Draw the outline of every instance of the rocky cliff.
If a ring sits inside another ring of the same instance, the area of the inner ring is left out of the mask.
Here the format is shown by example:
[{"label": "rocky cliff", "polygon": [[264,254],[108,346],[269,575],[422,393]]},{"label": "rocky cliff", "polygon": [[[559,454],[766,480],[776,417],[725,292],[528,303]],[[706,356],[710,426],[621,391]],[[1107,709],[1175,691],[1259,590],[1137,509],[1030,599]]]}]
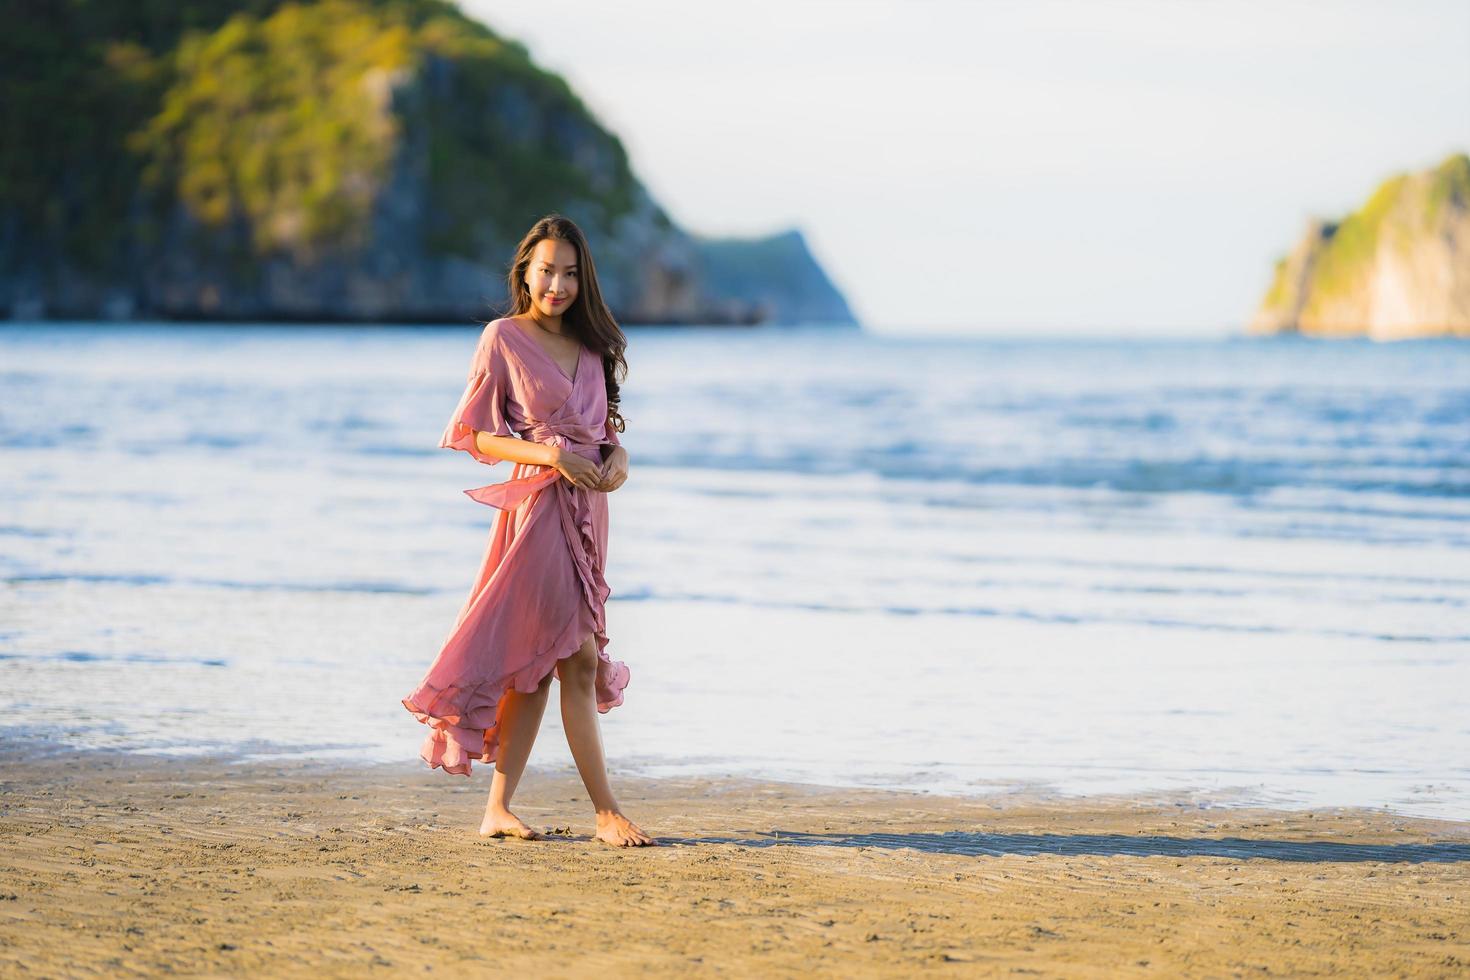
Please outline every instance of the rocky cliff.
[{"label": "rocky cliff", "polygon": [[1312,220],[1295,248],[1277,262],[1273,281],[1248,330],[1255,335],[1294,332],[1315,336],[1364,336],[1383,340],[1433,336],[1470,336],[1470,156],[1456,153],[1428,172],[1395,175],[1382,183],[1363,207],[1339,221]]},{"label": "rocky cliff", "polygon": [[[851,313],[796,234],[727,247],[681,230],[636,179],[619,139],[602,128],[562,79],[533,65],[526,50],[440,0],[184,0],[168,4],[115,4],[107,0],[22,5],[0,41],[0,207],[0,315],[24,317],[463,321],[485,316],[504,301],[504,275],[515,243],[537,217],[556,210],[578,221],[593,243],[606,300],[624,322],[852,321]],[[783,256],[763,266],[770,279],[750,278],[749,256]]]},{"label": "rocky cliff", "polygon": [[842,294],[831,284],[813,257],[800,231],[793,230],[773,236],[743,239],[700,238],[696,244],[706,296],[733,312],[753,302],[760,317],[788,323],[823,324],[857,324]]}]

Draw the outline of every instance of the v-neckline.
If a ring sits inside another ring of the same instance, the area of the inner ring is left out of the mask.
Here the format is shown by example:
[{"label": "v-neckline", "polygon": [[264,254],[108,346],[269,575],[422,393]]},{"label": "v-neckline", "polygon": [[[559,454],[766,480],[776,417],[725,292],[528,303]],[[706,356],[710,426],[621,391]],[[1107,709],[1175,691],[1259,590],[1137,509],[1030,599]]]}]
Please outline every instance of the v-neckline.
[{"label": "v-neckline", "polygon": [[549,351],[525,329],[511,317],[505,318],[511,321],[515,330],[523,336],[531,344],[537,348],[540,352],[574,387],[577,379],[580,375],[580,366],[583,360],[583,354],[586,348],[579,340],[577,358],[573,375],[568,375],[566,371]]}]

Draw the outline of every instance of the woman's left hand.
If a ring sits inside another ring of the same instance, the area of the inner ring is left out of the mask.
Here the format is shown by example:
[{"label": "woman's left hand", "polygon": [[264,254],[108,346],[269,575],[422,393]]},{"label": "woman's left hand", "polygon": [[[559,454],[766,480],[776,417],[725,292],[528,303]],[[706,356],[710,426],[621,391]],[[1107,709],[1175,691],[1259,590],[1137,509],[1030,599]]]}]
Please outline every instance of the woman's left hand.
[{"label": "woman's left hand", "polygon": [[603,476],[601,484],[596,488],[604,492],[610,492],[617,489],[625,482],[628,472],[628,454],[622,446],[615,446],[603,464],[602,469]]}]

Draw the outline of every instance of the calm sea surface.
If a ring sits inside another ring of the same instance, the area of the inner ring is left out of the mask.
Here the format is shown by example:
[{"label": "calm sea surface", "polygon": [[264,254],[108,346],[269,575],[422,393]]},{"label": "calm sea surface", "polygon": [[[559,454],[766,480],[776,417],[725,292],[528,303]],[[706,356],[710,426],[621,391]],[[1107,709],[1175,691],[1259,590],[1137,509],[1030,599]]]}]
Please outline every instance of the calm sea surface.
[{"label": "calm sea surface", "polygon": [[[1470,820],[1470,344],[1206,340],[906,340],[827,331],[632,329],[623,404],[631,479],[611,496],[609,653],[632,669],[625,704],[600,718],[615,773],[735,775],[976,794],[1112,794],[1296,807],[1357,805]],[[510,475],[436,445],[460,392],[478,329],[7,325],[0,335],[0,740],[41,753],[114,750],[399,761],[412,768],[424,729],[398,703],[426,669],[465,597],[496,513],[460,492]],[[571,762],[553,705],[531,760],[533,770]]]}]

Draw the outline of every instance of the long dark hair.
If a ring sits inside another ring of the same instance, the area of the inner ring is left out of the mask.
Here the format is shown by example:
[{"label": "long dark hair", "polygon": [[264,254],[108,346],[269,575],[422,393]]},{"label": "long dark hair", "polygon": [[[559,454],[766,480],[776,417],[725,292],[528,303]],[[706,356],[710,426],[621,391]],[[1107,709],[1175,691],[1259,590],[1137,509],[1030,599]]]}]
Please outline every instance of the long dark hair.
[{"label": "long dark hair", "polygon": [[517,246],[508,274],[507,293],[510,299],[510,309],[504,316],[518,316],[531,310],[533,305],[525,279],[535,246],[544,239],[566,241],[577,251],[578,295],[561,317],[564,327],[583,344],[599,355],[604,371],[609,417],[618,433],[625,431],[625,421],[618,408],[620,398],[618,372],[625,378],[628,370],[624,354],[627,343],[626,337],[604,302],[596,274],[594,262],[584,234],[572,220],[554,212],[538,219]]}]

